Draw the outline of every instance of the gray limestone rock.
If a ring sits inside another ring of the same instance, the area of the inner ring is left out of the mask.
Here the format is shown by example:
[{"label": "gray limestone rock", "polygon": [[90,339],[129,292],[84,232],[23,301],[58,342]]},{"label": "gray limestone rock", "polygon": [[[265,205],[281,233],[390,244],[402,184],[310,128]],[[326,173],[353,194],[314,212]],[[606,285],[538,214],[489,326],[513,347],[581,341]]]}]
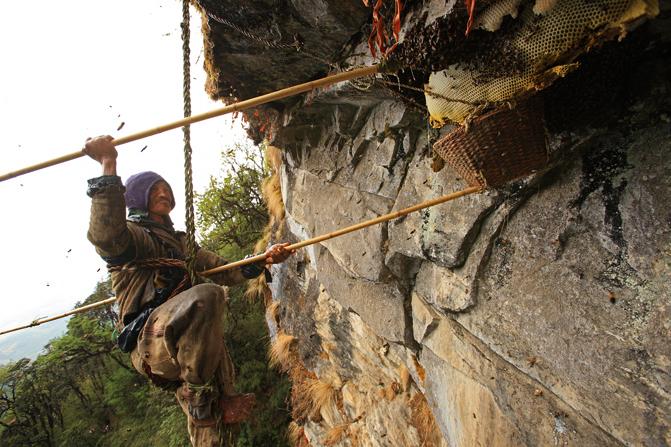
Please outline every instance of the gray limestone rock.
[{"label": "gray limestone rock", "polygon": [[427,303],[426,303],[422,297],[415,293],[413,293],[411,303],[412,309],[413,337],[417,343],[422,343],[425,337],[426,337],[434,330],[438,323],[440,318],[439,314]]},{"label": "gray limestone rock", "polygon": [[434,330],[424,341],[424,348],[419,359],[426,372],[424,384],[425,392],[434,409],[437,420],[449,445],[526,446],[562,445],[581,446],[618,446],[619,442],[560,399],[543,385],[501,358],[450,318],[442,318]]},{"label": "gray limestone rock", "polygon": [[[462,265],[480,228],[481,222],[500,200],[498,193],[487,193],[468,196],[429,208],[389,223],[389,242],[388,258],[395,253],[400,253],[408,257],[428,259],[445,267],[456,267]],[[468,186],[461,182],[455,181],[457,175],[447,167],[437,173],[432,172],[430,165],[431,159],[418,150],[410,163],[404,183],[398,194],[393,210],[398,210],[463,189]]]},{"label": "gray limestone rock", "polygon": [[328,250],[322,249],[318,256],[318,275],[326,291],[344,307],[357,313],[372,329],[379,336],[389,341],[403,342],[405,337],[405,324],[404,295],[398,287],[393,284],[375,282],[364,279],[351,277],[344,271],[340,267]]},{"label": "gray limestone rock", "polygon": [[432,263],[423,263],[416,277],[416,285],[414,292],[422,297],[438,309],[453,312],[459,312],[464,310],[473,305],[475,301],[473,286],[472,282],[451,270]]},{"label": "gray limestone rock", "polygon": [[[509,219],[492,250],[491,259],[479,277],[478,304],[469,313],[456,316],[460,323],[507,360],[541,382],[572,407],[623,443],[637,445],[659,445],[669,441],[671,426],[669,363],[671,352],[668,324],[671,273],[664,251],[671,241],[668,225],[668,212],[654,212],[668,207],[669,179],[671,172],[671,132],[667,125],[634,131],[627,140],[611,135],[595,139],[579,161],[568,166],[552,185],[536,194]],[[646,191],[638,185],[648,174],[663,180]],[[648,203],[647,209],[628,205],[639,198]],[[527,358],[537,359],[534,367],[527,366]],[[645,257],[630,257],[629,253],[647,253]]]},{"label": "gray limestone rock", "polygon": [[[328,181],[304,170],[295,170],[293,179],[287,186],[292,189],[292,196],[296,198],[287,204],[287,213],[313,237],[329,233],[355,224],[359,222],[372,219],[388,212],[391,202],[387,199]],[[383,273],[384,263],[384,256],[381,251],[384,235],[384,226],[379,225],[322,242],[327,247],[339,264],[350,276],[363,278],[370,281],[378,281]]]}]

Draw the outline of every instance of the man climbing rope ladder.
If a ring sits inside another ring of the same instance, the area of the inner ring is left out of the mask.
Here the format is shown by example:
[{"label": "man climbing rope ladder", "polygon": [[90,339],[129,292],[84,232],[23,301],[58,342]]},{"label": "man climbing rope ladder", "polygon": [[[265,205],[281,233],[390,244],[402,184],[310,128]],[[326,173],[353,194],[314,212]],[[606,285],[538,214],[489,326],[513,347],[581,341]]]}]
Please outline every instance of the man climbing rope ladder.
[{"label": "man climbing rope ladder", "polygon": [[[92,199],[88,237],[98,253],[108,264],[123,326],[118,339],[120,349],[130,353],[133,366],[157,385],[175,389],[177,400],[187,416],[189,434],[194,447],[221,445],[220,426],[237,406],[244,407],[247,400],[235,395],[233,367],[224,343],[222,321],[226,291],[216,284],[200,284],[191,286],[184,265],[186,241],[185,233],[175,231],[169,215],[175,204],[171,188],[161,176],[152,172],[144,172],[131,176],[124,187],[116,173],[117,152],[109,135],[87,140],[84,151],[103,166],[103,176],[88,180],[88,194]],[[231,286],[266,273],[265,265],[284,262],[293,252],[286,249],[287,244],[277,244],[267,249],[265,262],[261,265],[252,264],[209,276],[214,283]],[[227,263],[214,253],[204,249],[198,249],[196,256],[196,271],[213,268]]]}]

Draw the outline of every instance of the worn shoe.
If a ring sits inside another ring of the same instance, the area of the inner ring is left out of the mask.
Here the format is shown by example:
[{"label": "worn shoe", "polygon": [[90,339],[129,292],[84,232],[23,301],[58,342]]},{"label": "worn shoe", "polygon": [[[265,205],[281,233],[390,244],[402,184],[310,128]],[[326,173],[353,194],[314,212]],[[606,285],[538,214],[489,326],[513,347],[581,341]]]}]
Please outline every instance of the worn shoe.
[{"label": "worn shoe", "polygon": [[187,410],[194,423],[198,425],[210,425],[216,420],[215,416],[217,398],[219,394],[215,387],[208,385],[196,385],[185,383],[177,392],[179,396],[187,405]]}]

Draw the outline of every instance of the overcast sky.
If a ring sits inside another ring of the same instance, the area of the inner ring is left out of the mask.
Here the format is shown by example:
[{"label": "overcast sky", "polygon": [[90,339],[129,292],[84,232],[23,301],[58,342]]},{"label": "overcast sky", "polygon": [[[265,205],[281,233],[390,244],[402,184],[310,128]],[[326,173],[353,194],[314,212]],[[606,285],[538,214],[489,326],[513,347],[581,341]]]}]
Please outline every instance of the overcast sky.
[{"label": "overcast sky", "polygon": [[[181,0],[110,1],[68,0],[59,2],[36,0],[29,2],[4,2],[0,22],[0,40],[2,63],[0,74],[0,174],[79,150],[87,136],[107,134],[118,137],[179,119],[182,113]],[[0,183],[1,216],[0,221],[1,254],[0,259],[0,330],[66,311],[93,292],[96,283],[105,277],[105,267],[86,238],[90,201],[86,193],[86,179],[100,175],[101,167],[88,157],[73,161]],[[184,228],[182,132],[178,129],[119,147],[118,173],[123,179],[140,170],[156,170],[170,182],[176,195],[177,205],[172,215],[177,227]],[[202,191],[212,176],[221,172],[220,151],[246,137],[240,123],[233,123],[228,116],[192,125],[194,180],[197,191]],[[192,89],[192,110],[194,114],[224,106],[209,100],[204,92],[203,56],[199,14],[192,9],[191,21]]]}]

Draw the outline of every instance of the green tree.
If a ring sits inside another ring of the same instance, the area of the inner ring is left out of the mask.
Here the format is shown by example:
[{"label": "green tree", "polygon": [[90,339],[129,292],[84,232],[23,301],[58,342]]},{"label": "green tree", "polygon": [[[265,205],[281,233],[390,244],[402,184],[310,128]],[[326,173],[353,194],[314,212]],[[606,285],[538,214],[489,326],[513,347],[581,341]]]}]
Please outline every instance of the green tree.
[{"label": "green tree", "polygon": [[[290,410],[287,405],[290,386],[288,379],[269,367],[266,358],[269,339],[265,316],[264,302],[250,301],[243,297],[243,287],[239,286],[229,289],[230,298],[224,324],[227,343],[237,373],[236,386],[239,392],[254,392],[257,397],[257,407],[254,413],[255,417],[241,426],[237,442],[238,447],[274,445],[272,446],[287,446],[286,431],[290,418]],[[210,186],[198,199],[198,208],[200,221],[199,230],[203,240],[203,245],[227,259],[237,260],[250,253],[268,223],[269,216],[261,194],[263,180],[270,174],[263,155],[264,148],[238,144],[235,148],[221,153],[225,160],[231,160],[222,179],[211,179]]]},{"label": "green tree", "polygon": [[203,194],[197,196],[197,208],[199,217],[198,230],[202,238],[202,245],[218,253],[226,259],[236,259],[249,253],[255,242],[259,239],[268,220],[268,216],[261,193],[261,183],[268,174],[262,148],[248,144],[237,143],[234,148],[223,151],[224,166],[223,175],[220,179],[211,177],[209,186]]},{"label": "green tree", "polygon": [[[32,362],[27,359],[0,368],[0,445],[23,446],[141,446],[154,445],[177,446],[189,445],[184,418],[171,393],[166,393],[151,386],[129,364],[127,355],[120,352],[113,341],[112,334],[116,316],[110,309],[100,308],[94,311],[72,317],[65,335],[54,340],[47,345],[46,352]],[[95,292],[85,300],[84,304],[108,298],[111,294],[109,280],[97,285]],[[166,420],[181,423],[167,425]]]}]

